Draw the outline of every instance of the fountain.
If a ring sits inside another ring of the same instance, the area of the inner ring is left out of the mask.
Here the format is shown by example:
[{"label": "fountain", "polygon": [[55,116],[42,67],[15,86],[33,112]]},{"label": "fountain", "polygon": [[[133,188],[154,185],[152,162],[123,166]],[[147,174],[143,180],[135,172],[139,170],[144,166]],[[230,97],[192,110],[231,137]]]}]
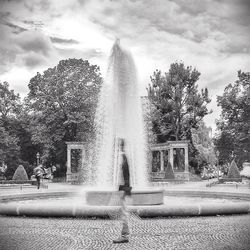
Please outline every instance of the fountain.
[{"label": "fountain", "polygon": [[136,69],[131,55],[121,47],[118,39],[112,48],[107,75],[101,91],[96,117],[96,150],[93,155],[95,159],[93,165],[88,164],[87,178],[89,186],[81,189],[72,185],[65,184],[61,190],[53,189],[42,191],[19,192],[0,195],[0,215],[37,216],[51,217],[55,216],[84,217],[108,217],[112,214],[116,214],[119,209],[116,197],[120,195],[118,191],[119,161],[118,138],[124,138],[126,142],[125,151],[129,162],[132,188],[132,193],[128,208],[129,211],[136,213],[141,217],[168,216],[197,216],[242,213],[250,213],[250,202],[233,201],[234,198],[250,200],[250,193],[220,192],[211,188],[202,190],[178,190],[170,189],[165,191],[168,196],[163,196],[163,190],[150,187],[147,177],[147,162],[146,158],[147,150],[140,100],[137,88]]},{"label": "fountain", "polygon": [[119,151],[118,144],[119,138],[125,138],[125,150],[130,168],[130,176],[133,189],[132,194],[132,205],[142,205],[163,204],[163,190],[154,190],[148,188],[146,152],[146,140],[144,130],[142,113],[140,99],[138,92],[136,69],[133,59],[130,53],[121,47],[119,39],[117,39],[112,48],[108,66],[107,75],[100,93],[99,103],[96,114],[96,130],[97,134],[96,147],[99,150],[94,153],[97,156],[94,173],[94,177],[90,177],[93,181],[99,190],[105,189],[105,191],[88,191],[86,196],[88,204],[95,205],[113,204],[109,201],[116,195],[118,188],[119,164]]}]

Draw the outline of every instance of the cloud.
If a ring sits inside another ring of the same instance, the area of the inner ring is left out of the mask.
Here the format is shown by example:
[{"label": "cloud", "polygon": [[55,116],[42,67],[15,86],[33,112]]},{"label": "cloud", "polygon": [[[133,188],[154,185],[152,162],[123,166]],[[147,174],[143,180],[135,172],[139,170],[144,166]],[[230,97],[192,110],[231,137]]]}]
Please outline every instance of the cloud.
[{"label": "cloud", "polygon": [[11,64],[15,61],[16,51],[16,47],[14,46],[10,46],[11,42],[10,43],[11,39],[12,33],[9,27],[4,26],[0,24],[0,31],[1,35],[0,44],[0,73],[3,73],[7,71],[11,68]]},{"label": "cloud", "polygon": [[[127,40],[132,39],[134,43],[139,42],[141,37],[145,38],[142,46],[151,43],[153,39],[156,45],[162,39],[168,42],[166,34],[171,35],[175,35],[196,42],[197,46],[208,45],[212,47],[216,44],[218,52],[229,53],[233,51],[240,51],[235,48],[243,46],[248,48],[248,44],[249,33],[246,29],[249,31],[249,12],[245,6],[239,4],[234,1],[196,1],[192,0],[186,1],[182,0],[176,1],[156,0],[152,5],[152,1],[119,1],[115,2],[105,1],[92,1],[87,4],[86,9],[87,13],[93,22],[101,27],[107,33],[115,35]],[[246,27],[242,26],[243,20]]]},{"label": "cloud", "polygon": [[73,39],[65,39],[57,37],[50,37],[50,39],[53,43],[64,44],[79,44],[79,42]]},{"label": "cloud", "polygon": [[8,17],[9,13],[0,12],[0,24],[5,25],[11,28],[12,28],[12,33],[18,34],[22,32],[28,30],[18,25],[14,24],[10,22],[5,19],[7,15]]},{"label": "cloud", "polygon": [[26,54],[22,56],[21,55],[21,59],[25,66],[27,66],[29,68],[36,68],[37,66],[46,65],[46,58],[45,58],[42,56],[37,54],[37,53],[32,52],[27,54]]},{"label": "cloud", "polygon": [[42,33],[38,31],[25,31],[17,36],[16,39],[16,43],[23,51],[24,52],[30,52],[32,51],[38,54],[41,54],[45,56],[48,56],[53,49],[53,47],[49,38],[47,37]]},{"label": "cloud", "polygon": [[24,31],[20,33],[13,33],[13,27],[0,24],[0,31],[4,38],[0,42],[0,63],[1,69],[0,73],[3,73],[11,69],[14,65],[17,66],[17,65],[21,66],[25,65],[29,68],[34,68],[48,64],[48,62],[53,61],[53,57],[57,57],[57,52],[49,38],[42,33],[38,31]]},{"label": "cloud", "polygon": [[100,50],[96,49],[90,49],[80,50],[68,48],[60,49],[62,48],[57,48],[57,50],[61,56],[61,57],[66,58],[78,58],[89,59],[95,57],[104,57],[104,53]]},{"label": "cloud", "polygon": [[141,93],[145,93],[145,88],[149,82],[149,77],[156,68],[168,71],[170,64],[176,61],[182,61],[186,64],[195,67],[201,72],[200,87],[208,87],[213,99],[211,107],[216,110],[216,95],[222,93],[223,89],[227,83],[234,80],[238,69],[249,70],[250,60],[250,0],[205,0],[201,1],[193,0],[156,0],[152,1],[136,0],[113,1],[109,0],[93,0],[89,1],[75,0],[70,1],[62,0],[36,0],[32,1],[26,0],[18,1],[0,1],[0,32],[5,36],[0,41],[0,54],[2,59],[0,65],[3,72],[15,67],[23,67],[27,70],[34,70],[56,65],[60,59],[65,59],[71,57],[88,59],[94,63],[104,65],[111,46],[116,37],[120,37],[123,46],[130,48],[137,64],[140,79]]}]

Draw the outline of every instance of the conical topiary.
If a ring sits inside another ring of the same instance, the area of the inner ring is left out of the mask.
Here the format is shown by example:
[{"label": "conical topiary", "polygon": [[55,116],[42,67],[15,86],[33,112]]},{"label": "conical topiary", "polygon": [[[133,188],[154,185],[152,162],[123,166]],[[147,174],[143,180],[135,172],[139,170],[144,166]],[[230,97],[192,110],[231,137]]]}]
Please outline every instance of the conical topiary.
[{"label": "conical topiary", "polygon": [[28,180],[28,176],[26,171],[22,165],[19,165],[14,174],[12,179],[15,180],[20,181],[24,181]]},{"label": "conical topiary", "polygon": [[165,170],[165,178],[168,179],[175,179],[175,177],[172,166],[170,162],[168,162]]},{"label": "conical topiary", "polygon": [[227,176],[228,179],[236,179],[241,178],[239,169],[238,169],[237,165],[234,160],[231,162],[230,168],[229,166],[229,170]]}]

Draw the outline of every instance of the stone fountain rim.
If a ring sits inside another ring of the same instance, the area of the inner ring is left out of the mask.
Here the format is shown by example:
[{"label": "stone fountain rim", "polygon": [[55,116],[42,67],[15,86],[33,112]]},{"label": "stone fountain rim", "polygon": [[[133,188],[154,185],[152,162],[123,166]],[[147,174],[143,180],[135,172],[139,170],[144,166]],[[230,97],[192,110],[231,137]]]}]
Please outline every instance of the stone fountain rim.
[{"label": "stone fountain rim", "polygon": [[[69,191],[55,192],[33,194],[11,195],[0,196],[0,200],[3,204],[0,204],[0,215],[17,216],[27,216],[50,217],[81,217],[92,218],[90,217],[99,218],[108,217],[111,212],[118,208],[117,207],[93,206],[78,207],[71,204],[65,204],[65,207],[47,206],[44,203],[43,206],[37,206],[37,204],[29,205],[31,204],[14,204],[13,201],[28,200],[36,198],[42,199],[44,198],[73,197],[80,193]],[[136,213],[142,217],[153,217],[198,216],[232,214],[250,213],[250,204],[245,202],[241,202],[233,204],[217,204],[215,207],[214,204],[206,205],[201,204],[187,205],[183,204],[183,205],[168,206],[164,205],[144,206],[129,206],[129,210]],[[237,199],[243,199],[250,198],[250,194],[245,194],[239,193]],[[221,198],[225,198],[225,192],[214,192],[214,195],[217,199],[220,193]],[[192,196],[197,196],[202,197],[201,195],[202,191],[198,192],[194,192]],[[185,195],[184,191],[177,191],[176,195]],[[165,195],[174,195],[174,189],[169,194],[165,191]],[[186,196],[190,196],[190,191],[186,191]],[[231,193],[232,197],[230,198],[235,198],[235,193]],[[208,192],[204,192],[204,198]],[[209,196],[213,194],[213,192],[209,192]],[[228,199],[231,194],[228,192]]]}]

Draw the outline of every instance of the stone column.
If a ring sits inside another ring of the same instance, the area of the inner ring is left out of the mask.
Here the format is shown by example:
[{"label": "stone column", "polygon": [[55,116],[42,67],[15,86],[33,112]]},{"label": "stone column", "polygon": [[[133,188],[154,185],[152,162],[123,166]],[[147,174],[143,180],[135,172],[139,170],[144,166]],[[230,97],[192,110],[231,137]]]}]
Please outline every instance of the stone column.
[{"label": "stone column", "polygon": [[164,170],[164,152],[162,149],[160,152],[160,171],[163,172]]},{"label": "stone column", "polygon": [[188,147],[186,147],[184,148],[185,162],[185,172],[189,172],[189,168],[188,155]]},{"label": "stone column", "polygon": [[67,182],[70,181],[71,173],[71,150],[69,146],[67,148],[67,167],[66,180]]},{"label": "stone column", "polygon": [[84,164],[86,160],[85,158],[86,156],[85,148],[83,146],[81,149],[82,153],[81,158],[82,167],[81,165],[82,170],[84,168]]},{"label": "stone column", "polygon": [[173,170],[174,170],[174,160],[173,153],[173,149],[172,146],[169,150],[169,161],[171,165]]}]

